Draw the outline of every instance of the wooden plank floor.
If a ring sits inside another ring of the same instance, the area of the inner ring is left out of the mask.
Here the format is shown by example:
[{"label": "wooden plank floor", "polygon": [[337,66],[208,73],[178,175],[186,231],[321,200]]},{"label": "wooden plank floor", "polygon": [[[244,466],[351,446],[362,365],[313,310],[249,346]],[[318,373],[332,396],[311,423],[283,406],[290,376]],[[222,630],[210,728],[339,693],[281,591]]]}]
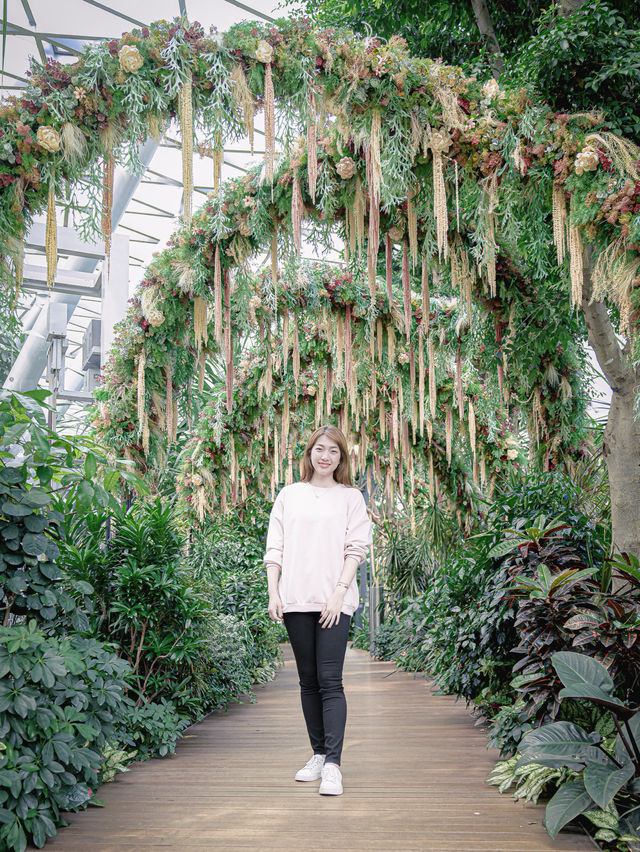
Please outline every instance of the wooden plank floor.
[{"label": "wooden plank floor", "polygon": [[173,756],[136,764],[97,791],[107,806],[65,816],[72,823],[45,847],[66,852],[143,852],[162,849],[186,852],[226,850],[365,852],[455,852],[541,852],[545,850],[591,850],[595,847],[583,834],[562,834],[552,842],[542,825],[543,807],[523,806],[484,782],[497,754],[486,749],[485,733],[475,726],[463,703],[446,696],[434,696],[427,680],[394,670],[393,663],[372,661],[366,652],[348,648],[344,676],[349,711],[342,763],[345,792],[341,797],[318,796],[318,782],[296,783],[292,777],[310,753],[299,701],[297,675],[289,644],[284,646],[285,664],[273,682],[256,688],[257,704],[232,705],[227,712],[216,711],[186,731]]}]

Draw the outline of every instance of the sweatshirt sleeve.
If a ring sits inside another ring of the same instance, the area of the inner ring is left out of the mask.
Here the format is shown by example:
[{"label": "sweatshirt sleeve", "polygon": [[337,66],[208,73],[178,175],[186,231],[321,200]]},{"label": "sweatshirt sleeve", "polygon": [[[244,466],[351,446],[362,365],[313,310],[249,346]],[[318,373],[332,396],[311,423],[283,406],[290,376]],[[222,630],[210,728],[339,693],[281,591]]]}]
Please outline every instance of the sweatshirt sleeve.
[{"label": "sweatshirt sleeve", "polygon": [[364,560],[372,542],[372,527],[362,492],[357,492],[357,497],[352,500],[349,509],[344,551],[344,557],[354,557],[358,560],[358,564]]},{"label": "sweatshirt sleeve", "polygon": [[280,491],[275,500],[271,510],[266,543],[266,550],[263,559],[263,564],[272,563],[282,566],[282,559],[284,536],[283,522],[284,510],[284,500],[282,491]]}]

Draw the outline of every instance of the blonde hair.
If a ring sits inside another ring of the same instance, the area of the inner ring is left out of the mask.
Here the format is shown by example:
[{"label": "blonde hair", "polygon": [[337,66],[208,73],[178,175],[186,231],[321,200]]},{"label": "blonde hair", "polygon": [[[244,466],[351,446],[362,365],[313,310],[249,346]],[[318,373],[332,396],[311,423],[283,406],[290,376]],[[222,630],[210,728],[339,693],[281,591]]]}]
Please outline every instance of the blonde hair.
[{"label": "blonde hair", "polygon": [[334,426],[329,425],[319,427],[310,437],[304,451],[303,462],[303,469],[301,479],[304,482],[310,482],[314,473],[314,469],[311,460],[311,452],[313,447],[319,438],[325,435],[336,443],[340,450],[340,461],[333,473],[333,477],[335,481],[349,487],[353,487],[350,471],[346,438],[341,430]]}]

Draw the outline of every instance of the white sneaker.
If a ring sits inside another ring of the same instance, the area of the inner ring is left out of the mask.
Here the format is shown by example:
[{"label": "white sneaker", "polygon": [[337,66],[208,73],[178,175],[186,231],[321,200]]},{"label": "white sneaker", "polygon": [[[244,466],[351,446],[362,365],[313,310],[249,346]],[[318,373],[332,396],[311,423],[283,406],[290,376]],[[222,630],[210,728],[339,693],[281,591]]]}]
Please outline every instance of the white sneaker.
[{"label": "white sneaker", "polygon": [[325,759],[325,755],[314,754],[307,762],[304,767],[299,770],[298,771],[295,776],[295,781],[313,781],[320,778]]},{"label": "white sneaker", "polygon": [[327,764],[322,767],[321,774],[322,781],[318,792],[323,795],[339,795],[343,793],[342,776],[339,767],[334,764]]}]

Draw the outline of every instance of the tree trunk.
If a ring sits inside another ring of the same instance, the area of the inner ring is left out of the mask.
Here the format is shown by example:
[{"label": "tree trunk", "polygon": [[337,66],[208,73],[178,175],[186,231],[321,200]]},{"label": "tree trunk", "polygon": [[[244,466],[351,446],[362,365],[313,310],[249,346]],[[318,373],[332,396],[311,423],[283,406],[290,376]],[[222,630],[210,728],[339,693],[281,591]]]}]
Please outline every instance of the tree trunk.
[{"label": "tree trunk", "polygon": [[491,19],[487,5],[486,0],[471,0],[471,4],[474,12],[478,28],[492,55],[491,62],[492,69],[495,77],[498,78],[504,70],[504,62],[500,48]]},{"label": "tree trunk", "polygon": [[594,350],[601,369],[612,390],[612,399],[604,435],[603,450],[608,472],[611,503],[613,545],[615,550],[630,553],[640,558],[640,419],[634,419],[634,399],[640,385],[640,370],[634,368],[629,357],[629,346],[621,347],[617,339],[604,302],[590,302],[592,291],[591,275],[592,271],[591,249],[586,248],[583,259],[584,279],[583,288],[582,307],[588,330],[589,342]]},{"label": "tree trunk", "polygon": [[604,436],[604,453],[608,472],[611,502],[611,509],[614,550],[631,553],[640,558],[640,419],[634,419],[633,410],[636,389],[630,385],[624,390],[614,390]]}]

